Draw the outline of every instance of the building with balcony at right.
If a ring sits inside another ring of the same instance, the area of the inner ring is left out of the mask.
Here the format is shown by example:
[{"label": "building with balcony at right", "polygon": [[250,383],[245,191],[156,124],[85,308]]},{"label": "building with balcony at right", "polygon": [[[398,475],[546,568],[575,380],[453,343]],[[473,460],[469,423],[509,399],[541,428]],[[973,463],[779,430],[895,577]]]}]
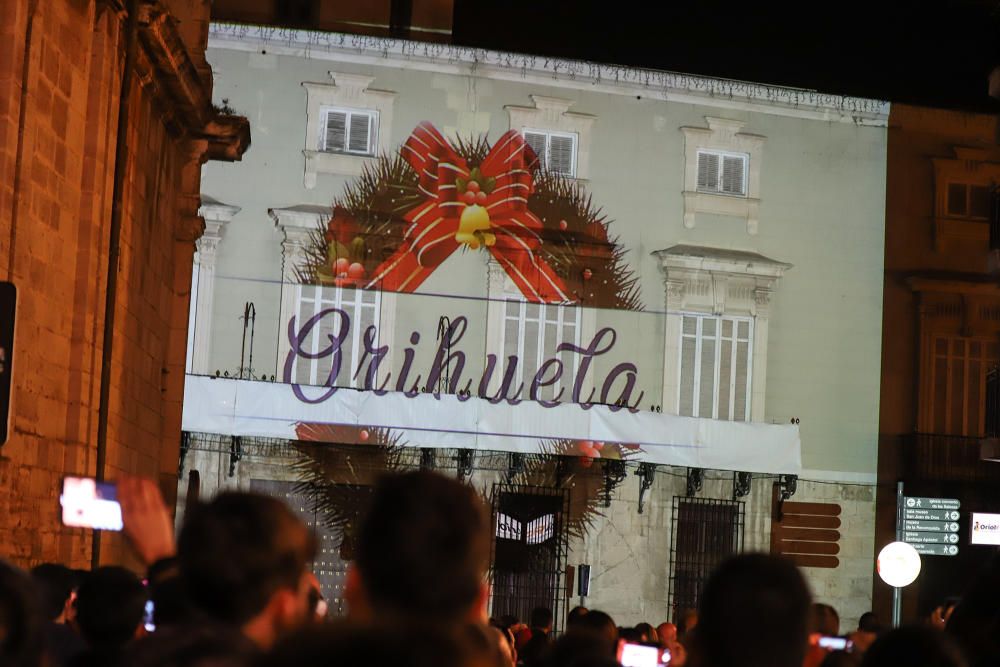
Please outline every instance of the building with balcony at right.
[{"label": "building with balcony at right", "polygon": [[[988,434],[997,435],[996,369],[1000,360],[1000,284],[996,248],[1000,248],[997,230],[997,187],[1000,182],[1000,155],[997,116],[893,104],[890,117],[887,164],[884,308],[876,548],[893,540],[896,532],[896,482],[903,481],[905,495],[960,499],[963,519],[957,556],[924,556],[922,577],[903,593],[904,618],[914,618],[932,609],[947,596],[961,594],[994,550],[969,544],[967,518],[972,511],[1000,512],[1000,462],[990,460]],[[872,601],[882,617],[888,619],[892,590],[877,580]]]}]

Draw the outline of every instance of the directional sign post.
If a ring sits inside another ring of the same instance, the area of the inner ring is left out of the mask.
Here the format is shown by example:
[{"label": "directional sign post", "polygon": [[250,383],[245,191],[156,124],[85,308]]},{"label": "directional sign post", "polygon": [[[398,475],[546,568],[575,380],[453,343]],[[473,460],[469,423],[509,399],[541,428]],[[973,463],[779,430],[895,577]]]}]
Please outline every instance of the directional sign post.
[{"label": "directional sign post", "polygon": [[899,501],[900,511],[897,518],[897,537],[902,540],[916,547],[920,555],[954,556],[958,554],[960,507],[960,501],[956,499],[917,497],[904,497]]},{"label": "directional sign post", "polygon": [[[922,556],[957,556],[959,551],[960,503],[958,499],[904,496],[903,482],[897,482],[897,493],[896,540],[909,544]],[[898,626],[901,618],[901,592],[899,588],[893,588],[893,627]]]}]

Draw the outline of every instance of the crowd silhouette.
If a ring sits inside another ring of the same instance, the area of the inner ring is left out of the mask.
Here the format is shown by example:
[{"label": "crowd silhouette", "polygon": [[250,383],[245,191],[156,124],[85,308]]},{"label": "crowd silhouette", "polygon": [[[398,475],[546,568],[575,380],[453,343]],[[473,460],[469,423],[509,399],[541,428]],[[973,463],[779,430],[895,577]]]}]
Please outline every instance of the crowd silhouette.
[{"label": "crowd silhouette", "polygon": [[685,667],[890,667],[986,667],[1000,664],[1000,561],[995,561],[963,598],[945,602],[922,624],[887,630],[871,612],[861,617],[857,628],[843,633],[836,609],[813,600],[800,570],[785,558],[763,554],[740,554],[721,563],[703,588],[698,609],[681,610],[674,620],[621,627],[601,609],[572,608],[560,633],[551,608],[535,607],[527,618],[489,616],[488,570],[491,545],[491,515],[473,488],[437,473],[421,471],[382,477],[356,537],[356,552],[346,577],[344,594],[350,610],[346,618],[329,619],[319,583],[309,569],[317,548],[312,532],[280,500],[252,493],[226,492],[189,508],[175,540],[171,515],[153,481],[124,479],[118,486],[125,534],[147,569],[142,577],[125,568],[108,566],[82,572],[57,564],[40,564],[28,572],[0,561],[0,667],[276,667],[280,665],[383,665],[425,667],[608,667],[622,664]]}]

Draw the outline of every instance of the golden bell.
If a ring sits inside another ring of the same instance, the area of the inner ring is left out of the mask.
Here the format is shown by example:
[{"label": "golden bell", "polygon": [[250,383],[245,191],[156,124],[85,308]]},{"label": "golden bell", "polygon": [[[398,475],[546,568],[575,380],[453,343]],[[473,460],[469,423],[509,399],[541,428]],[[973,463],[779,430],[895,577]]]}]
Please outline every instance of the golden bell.
[{"label": "golden bell", "polygon": [[489,215],[484,207],[477,205],[469,205],[463,211],[460,218],[458,230],[455,235],[456,242],[467,244],[471,249],[475,250],[479,248],[481,243],[490,246],[495,245],[495,235],[488,231],[491,227]]}]

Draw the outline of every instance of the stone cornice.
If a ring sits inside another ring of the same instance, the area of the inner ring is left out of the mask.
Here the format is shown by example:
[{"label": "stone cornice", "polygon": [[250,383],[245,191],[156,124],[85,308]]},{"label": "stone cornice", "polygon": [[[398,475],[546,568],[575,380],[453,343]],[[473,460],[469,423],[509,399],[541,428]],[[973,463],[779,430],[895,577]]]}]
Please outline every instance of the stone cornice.
[{"label": "stone cornice", "polygon": [[792,268],[791,264],[770,259],[756,253],[695,246],[678,246],[652,252],[660,261],[661,268],[724,273],[739,275],[773,278],[781,278],[786,271]]},{"label": "stone cornice", "polygon": [[880,126],[887,126],[889,103],[885,101],[820,93],[816,91],[662,71],[448,45],[369,36],[227,23],[211,23],[209,47],[256,51],[265,46],[270,52],[298,57],[415,69],[464,75],[474,74],[488,78],[531,82],[551,87],[564,87],[626,95],[638,94],[665,100],[833,121]]},{"label": "stone cornice", "polygon": [[249,123],[246,118],[220,113],[213,108],[211,101],[211,91],[192,60],[177,29],[176,20],[159,0],[139,5],[138,30],[140,56],[137,60],[138,79],[153,95],[167,128],[174,133],[207,140],[205,159],[224,160],[239,160],[250,144]]}]

